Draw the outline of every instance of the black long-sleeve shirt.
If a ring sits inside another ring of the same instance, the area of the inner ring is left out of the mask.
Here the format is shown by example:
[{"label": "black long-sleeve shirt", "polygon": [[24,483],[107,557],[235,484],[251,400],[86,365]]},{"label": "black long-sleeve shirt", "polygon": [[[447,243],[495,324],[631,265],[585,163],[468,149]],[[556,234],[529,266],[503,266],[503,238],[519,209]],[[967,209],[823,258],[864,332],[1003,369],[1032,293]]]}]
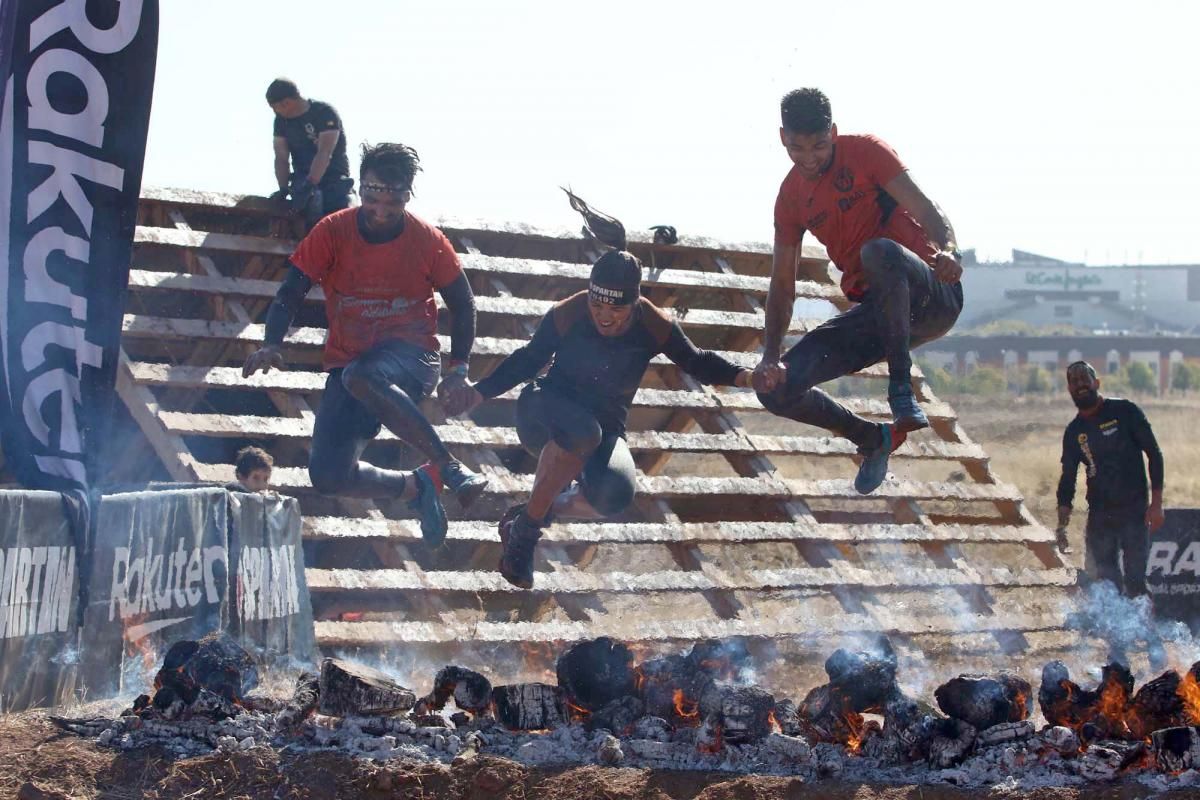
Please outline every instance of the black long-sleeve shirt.
[{"label": "black long-sleeve shirt", "polygon": [[582,291],[558,303],[545,315],[530,341],[506,358],[491,374],[475,386],[485,398],[495,397],[532,378],[553,358],[553,364],[538,384],[567,396],[592,411],[606,432],[623,432],[628,411],[650,361],[660,352],[701,382],[714,385],[734,385],[740,368],[716,353],[698,349],[666,313],[644,298],[640,298],[633,311],[633,320],[628,330],[619,336],[603,336],[590,318],[587,291]]},{"label": "black long-sleeve shirt", "polygon": [[1090,509],[1106,511],[1144,509],[1148,504],[1145,455],[1148,461],[1150,485],[1155,490],[1162,490],[1164,477],[1163,457],[1148,420],[1136,404],[1125,399],[1105,398],[1095,414],[1086,416],[1079,414],[1069,423],[1064,434],[1062,456],[1062,475],[1056,492],[1059,506],[1070,507],[1074,498],[1077,469],[1081,462],[1085,465],[1087,480],[1087,500]]}]

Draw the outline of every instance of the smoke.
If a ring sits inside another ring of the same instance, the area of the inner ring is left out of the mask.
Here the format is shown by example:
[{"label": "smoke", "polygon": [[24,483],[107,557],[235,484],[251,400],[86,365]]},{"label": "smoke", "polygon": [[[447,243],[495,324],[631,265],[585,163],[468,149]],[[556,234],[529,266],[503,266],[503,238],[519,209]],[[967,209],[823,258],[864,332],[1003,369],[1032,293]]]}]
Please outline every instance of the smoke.
[{"label": "smoke", "polygon": [[1099,581],[1088,586],[1081,596],[1077,607],[1065,611],[1066,628],[1103,641],[1108,647],[1107,661],[1130,665],[1130,652],[1145,648],[1152,672],[1167,668],[1169,661],[1166,645],[1171,643],[1179,659],[1189,664],[1200,659],[1200,644],[1193,636],[1187,625],[1179,621],[1155,619],[1149,596],[1131,598],[1123,596],[1111,581]]}]

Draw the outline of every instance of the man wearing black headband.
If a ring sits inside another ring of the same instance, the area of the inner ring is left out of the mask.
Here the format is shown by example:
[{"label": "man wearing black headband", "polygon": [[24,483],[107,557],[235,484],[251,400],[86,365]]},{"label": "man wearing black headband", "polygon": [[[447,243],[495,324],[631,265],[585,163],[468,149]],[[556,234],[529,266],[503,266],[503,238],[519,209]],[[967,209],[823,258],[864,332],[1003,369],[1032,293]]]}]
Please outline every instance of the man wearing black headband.
[{"label": "man wearing black headband", "polygon": [[[529,343],[506,358],[488,377],[463,391],[445,407],[454,416],[533,378],[553,358],[547,374],[523,388],[517,403],[517,428],[522,444],[539,458],[532,492],[527,503],[510,508],[499,525],[504,548],[500,572],[510,583],[523,588],[532,587],[534,548],[546,524],[555,516],[592,517],[616,515],[632,503],[635,491],[635,466],[624,437],[627,414],[649,362],[661,352],[701,383],[750,387],[751,372],[732,364],[716,353],[697,349],[674,320],[640,295],[641,266],[635,257],[624,251],[609,251],[596,262],[591,273],[589,289],[557,303],[543,319]],[[578,475],[580,490],[564,492]]]},{"label": "man wearing black headband", "polygon": [[[483,492],[487,482],[453,458],[417,405],[438,386],[439,395],[450,395],[466,381],[467,361],[474,339],[475,311],[472,291],[450,242],[441,231],[406,211],[419,161],[416,151],[403,144],[363,146],[360,174],[362,205],[324,217],[292,253],[287,273],[268,312],[264,346],[245,361],[243,376],[284,366],[280,345],[307,292],[318,282],[323,287],[329,328],[323,363],[329,374],[314,423],[309,472],[314,487],[322,493],[361,497],[391,497],[409,502],[419,513],[425,541],[436,547],[444,540],[448,525],[438,495],[443,486],[453,491],[464,508]],[[430,462],[412,473],[380,468],[359,460],[366,445],[379,433],[382,425],[426,456]],[[441,294],[452,317],[450,360],[440,364],[434,289]]]},{"label": "man wearing black headband", "polygon": [[[962,266],[952,227],[942,210],[917,186],[893,149],[871,135],[839,135],[827,97],[816,88],[790,91],[782,100],[780,138],[794,165],[782,184],[775,205],[775,237],[772,279],[767,302],[763,359],[756,371],[756,383],[763,406],[778,415],[828,430],[853,441],[864,456],[854,486],[862,494],[873,492],[886,477],[889,455],[909,433],[930,424],[913,395],[910,348],[942,336],[952,328],[963,307]],[[798,258],[803,236],[809,232],[824,244],[831,260],[842,273],[841,286],[847,298],[858,304],[809,332],[780,359],[782,341],[792,319]],[[888,398],[893,421],[879,426],[849,411],[816,386],[882,361],[888,363]]]},{"label": "man wearing black headband", "polygon": [[[1146,594],[1145,577],[1148,553],[1148,535],[1160,528],[1164,520],[1162,501],[1165,464],[1151,426],[1140,408],[1131,401],[1100,396],[1100,381],[1092,365],[1080,360],[1067,368],[1067,386],[1079,413],[1066,427],[1062,448],[1062,473],[1057,491],[1058,527],[1056,532],[1060,549],[1069,553],[1067,529],[1071,516],[1078,466],[1085,466],[1089,510],[1085,533],[1085,542],[1095,579],[1110,580],[1129,597]],[[1147,460],[1150,483],[1149,502],[1147,495]]]}]

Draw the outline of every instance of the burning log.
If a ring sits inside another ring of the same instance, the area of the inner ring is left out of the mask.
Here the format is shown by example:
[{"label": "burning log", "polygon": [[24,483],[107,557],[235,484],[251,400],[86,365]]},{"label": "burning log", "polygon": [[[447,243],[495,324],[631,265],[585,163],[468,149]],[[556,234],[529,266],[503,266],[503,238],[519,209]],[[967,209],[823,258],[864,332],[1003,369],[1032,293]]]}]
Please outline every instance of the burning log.
[{"label": "burning log", "polygon": [[801,733],[811,741],[847,744],[854,743],[854,750],[861,743],[866,727],[866,720],[854,709],[852,699],[828,683],[810,691],[802,702],[798,711]]},{"label": "burning log", "polygon": [[896,764],[923,760],[927,758],[930,744],[944,721],[932,708],[902,694],[898,695],[884,705],[883,712],[884,720],[882,735],[870,738],[865,749],[866,754],[885,763]]},{"label": "burning log", "polygon": [[734,678],[749,657],[744,645],[738,642],[723,642],[716,640],[705,640],[695,644],[687,655],[672,655],[647,661],[639,665],[635,671],[635,682],[638,694],[644,701],[647,714],[668,719],[676,725],[692,727],[702,724],[698,708],[700,699],[716,680]]},{"label": "burning log", "polygon": [[337,716],[350,716],[354,715],[371,716],[392,714],[409,710],[415,705],[416,697],[412,691],[401,686],[381,671],[359,664],[354,664],[334,658],[327,658],[323,661],[319,684],[319,709],[322,714]]},{"label": "burning log", "polygon": [[[225,632],[213,632],[196,641],[188,640],[178,641],[169,648],[162,667],[155,677],[154,707],[160,711],[166,710],[179,701],[185,706],[194,706],[202,692],[206,691],[223,699],[228,704],[239,703],[258,683],[257,669],[251,655]],[[222,705],[206,698],[205,708]]]},{"label": "burning log", "polygon": [[514,730],[539,730],[552,728],[567,722],[567,713],[562,691],[559,687],[539,683],[496,686],[491,693],[497,718],[507,727]]},{"label": "burning log", "polygon": [[1126,718],[1133,736],[1143,740],[1156,730],[1184,725],[1189,721],[1181,691],[1182,680],[1178,673],[1172,670],[1164,673],[1141,687],[1132,698]]},{"label": "burning log", "polygon": [[662,718],[650,716],[643,716],[635,722],[631,734],[632,738],[665,742],[671,740],[672,729],[669,723]]},{"label": "burning log", "polygon": [[1002,672],[996,676],[964,675],[954,678],[937,688],[934,694],[939,707],[947,715],[967,722],[980,731],[998,724],[1025,720],[1031,713],[1032,687],[1024,679],[1010,672]]},{"label": "burning log", "polygon": [[635,677],[632,665],[633,656],[626,645],[606,636],[572,645],[557,661],[556,670],[558,683],[572,704],[587,711],[594,711],[622,697],[636,694]]},{"label": "burning log", "polygon": [[1157,767],[1165,772],[1176,773],[1189,769],[1200,767],[1200,729],[1194,726],[1181,726],[1155,730],[1151,736],[1152,749]]},{"label": "burning log", "polygon": [[951,718],[941,721],[936,732],[930,741],[928,759],[931,765],[940,769],[945,769],[960,763],[969,753],[975,742],[977,731],[972,725],[960,719]]},{"label": "burning log", "polygon": [[1142,740],[1158,729],[1183,725],[1190,721],[1188,698],[1189,685],[1195,686],[1194,678],[1181,678],[1175,671],[1168,671],[1146,684],[1134,695],[1134,676],[1121,664],[1110,664],[1103,667],[1101,682],[1095,689],[1085,690],[1073,682],[1065,665],[1057,661],[1044,666],[1039,698],[1042,712],[1049,723],[1074,728],[1085,741],[1101,738],[1132,740]]},{"label": "burning log", "polygon": [[434,680],[434,687],[431,693],[419,701],[414,708],[414,714],[423,715],[442,710],[452,696],[457,707],[474,715],[482,715],[490,709],[492,688],[490,681],[478,672],[458,666],[447,666],[438,671]]},{"label": "burning log", "polygon": [[1139,760],[1146,752],[1144,743],[1138,742],[1105,741],[1091,746],[1079,759],[1079,774],[1087,780],[1096,781],[1111,781],[1124,769]]},{"label": "burning log", "polygon": [[297,679],[297,684],[292,696],[284,708],[276,717],[276,728],[282,730],[290,729],[307,719],[318,707],[320,696],[320,680],[318,675],[308,672],[302,672]]},{"label": "burning log", "polygon": [[631,695],[627,695],[613,700],[594,712],[586,716],[584,722],[585,728],[589,731],[604,729],[620,736],[633,727],[636,722],[645,715],[645,706],[639,698]]},{"label": "burning log", "polygon": [[722,740],[737,744],[755,743],[765,738],[771,733],[770,717],[775,704],[774,697],[762,689],[752,686],[734,686],[722,683],[714,683],[702,697],[698,709],[705,722],[706,727],[720,728]]},{"label": "burning log", "polygon": [[897,658],[889,640],[881,635],[877,643],[876,652],[854,651],[839,648],[827,659],[824,666],[831,685],[850,699],[850,707],[860,714],[872,709],[881,709],[898,691],[896,682]]},{"label": "burning log", "polygon": [[1025,740],[1033,737],[1036,731],[1033,721],[1027,719],[1022,721],[1001,723],[978,732],[976,740],[979,746],[985,747]]},{"label": "burning log", "polygon": [[799,736],[802,732],[801,721],[795,703],[788,698],[777,702],[772,712],[772,716],[775,722],[779,727],[781,733],[788,736]]}]

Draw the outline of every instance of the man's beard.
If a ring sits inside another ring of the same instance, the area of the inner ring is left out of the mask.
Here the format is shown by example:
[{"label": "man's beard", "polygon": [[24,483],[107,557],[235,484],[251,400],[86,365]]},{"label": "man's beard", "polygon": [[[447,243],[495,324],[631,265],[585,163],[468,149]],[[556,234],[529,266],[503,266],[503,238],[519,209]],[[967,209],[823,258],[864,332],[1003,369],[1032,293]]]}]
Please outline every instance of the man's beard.
[{"label": "man's beard", "polygon": [[1072,399],[1076,406],[1082,410],[1090,409],[1096,405],[1099,399],[1098,391],[1092,390],[1082,395],[1077,394],[1073,394]]}]

